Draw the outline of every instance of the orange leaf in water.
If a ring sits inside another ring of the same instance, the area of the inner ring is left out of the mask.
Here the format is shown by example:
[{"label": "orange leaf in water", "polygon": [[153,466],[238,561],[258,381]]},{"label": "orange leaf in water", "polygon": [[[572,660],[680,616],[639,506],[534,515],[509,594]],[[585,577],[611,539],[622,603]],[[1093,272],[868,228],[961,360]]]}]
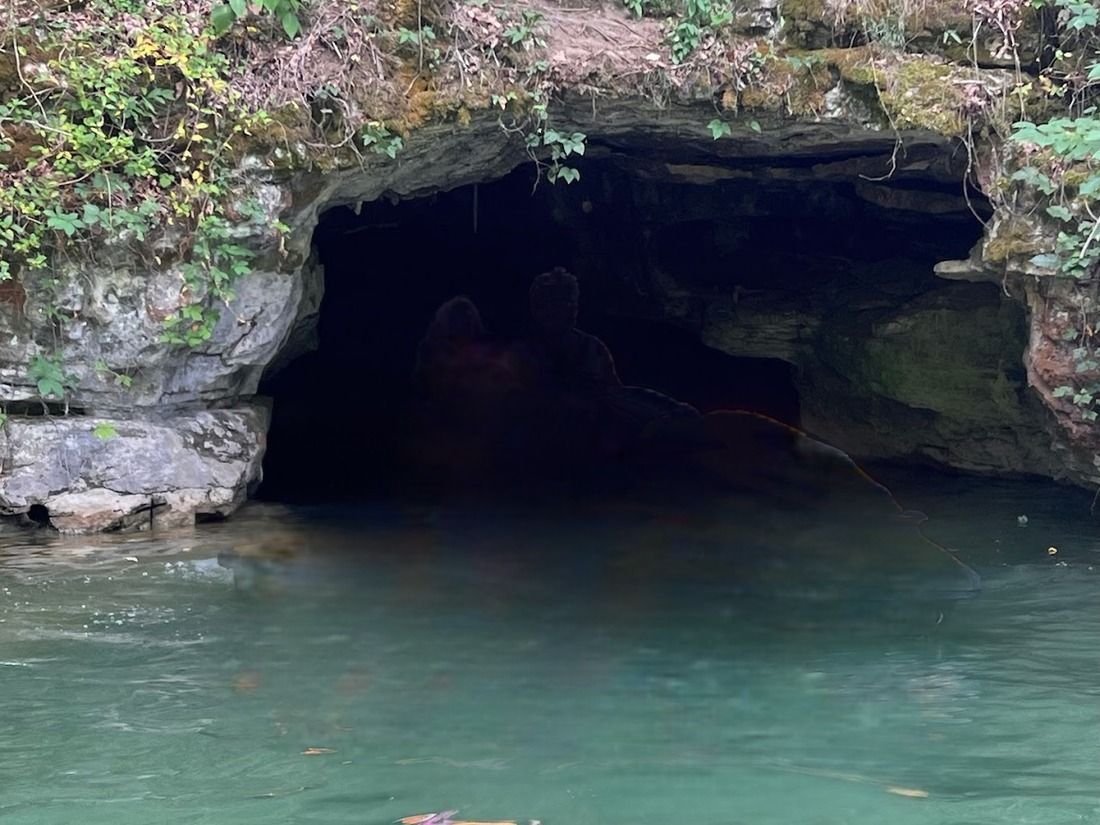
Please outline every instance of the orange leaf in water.
[{"label": "orange leaf in water", "polygon": [[260,687],[262,680],[261,676],[258,672],[252,671],[245,671],[236,675],[232,681],[232,687],[235,692],[242,693],[248,693],[253,692]]}]

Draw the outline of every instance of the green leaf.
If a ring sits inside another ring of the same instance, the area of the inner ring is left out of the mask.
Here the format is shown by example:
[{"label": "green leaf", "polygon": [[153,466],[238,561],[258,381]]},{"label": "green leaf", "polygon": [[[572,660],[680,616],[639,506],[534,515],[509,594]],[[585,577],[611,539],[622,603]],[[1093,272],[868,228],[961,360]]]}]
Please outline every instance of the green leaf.
[{"label": "green leaf", "polygon": [[1047,206],[1046,211],[1048,215],[1063,221],[1071,221],[1073,216],[1069,209],[1060,205]]},{"label": "green leaf", "polygon": [[1051,253],[1044,253],[1033,256],[1029,261],[1029,264],[1038,267],[1050,269],[1057,269],[1061,264],[1061,259],[1058,255]]},{"label": "green leaf", "polygon": [[584,155],[586,147],[586,134],[575,132],[570,136],[562,141],[567,154],[574,153],[578,155]]},{"label": "green leaf", "polygon": [[758,121],[754,120],[750,120],[748,125],[751,130],[757,133],[761,133],[762,129]]},{"label": "green leaf", "polygon": [[99,422],[92,431],[95,436],[96,437],[102,440],[108,440],[117,437],[118,433],[116,428],[111,424],[107,422]]},{"label": "green leaf", "polygon": [[292,39],[300,33],[301,29],[301,24],[298,16],[294,13],[289,11],[282,15],[281,21],[283,29],[288,38]]},{"label": "green leaf", "polygon": [[36,387],[41,398],[49,398],[53,397],[58,398],[62,397],[64,393],[64,389],[61,383],[57,380],[53,378],[41,378],[36,383]]},{"label": "green leaf", "polygon": [[1011,180],[1019,181],[1036,188],[1048,195],[1053,193],[1057,187],[1051,178],[1034,167],[1029,166],[1018,170],[1012,174]]},{"label": "green leaf", "polygon": [[246,0],[228,0],[228,5],[237,19],[244,18],[247,13],[247,5]]},{"label": "green leaf", "polygon": [[1079,194],[1085,197],[1092,197],[1100,193],[1100,175],[1092,175],[1081,184],[1079,188]]},{"label": "green leaf", "polygon": [[221,35],[227,32],[232,26],[236,20],[236,16],[231,7],[227,3],[213,7],[210,17],[213,28],[216,35]]},{"label": "green leaf", "polygon": [[729,124],[719,119],[713,119],[706,125],[715,141],[720,138],[731,134],[731,128]]},{"label": "green leaf", "polygon": [[1072,387],[1068,386],[1058,386],[1052,392],[1052,396],[1055,398],[1060,398],[1071,395],[1074,391]]},{"label": "green leaf", "polygon": [[75,212],[58,212],[52,209],[50,209],[45,212],[47,219],[47,226],[53,229],[61,231],[68,237],[72,237],[78,229],[83,228],[84,224]]},{"label": "green leaf", "polygon": [[93,226],[99,222],[107,223],[102,218],[103,211],[96,205],[86,202],[83,206],[83,221],[86,226]]}]

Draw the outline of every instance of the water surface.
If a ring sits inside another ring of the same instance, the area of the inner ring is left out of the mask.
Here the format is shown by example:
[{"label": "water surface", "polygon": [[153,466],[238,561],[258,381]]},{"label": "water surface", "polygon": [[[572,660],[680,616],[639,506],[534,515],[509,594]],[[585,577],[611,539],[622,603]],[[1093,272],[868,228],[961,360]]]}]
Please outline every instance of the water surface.
[{"label": "water surface", "polygon": [[[1100,553],[1087,495],[1044,485],[935,478],[912,484],[909,501],[931,515],[925,530],[982,572],[983,588],[972,598],[950,599],[786,587],[772,574],[754,584],[725,562],[729,550],[685,524],[673,543],[650,547],[625,525],[529,513],[389,507],[296,508],[253,504],[238,519],[177,533],[72,539],[16,532],[0,539],[0,820],[6,823],[333,823],[380,824],[411,814],[455,807],[471,819],[538,819],[549,825],[748,825],[1100,823]],[[216,559],[225,547],[277,555],[242,586]]]}]

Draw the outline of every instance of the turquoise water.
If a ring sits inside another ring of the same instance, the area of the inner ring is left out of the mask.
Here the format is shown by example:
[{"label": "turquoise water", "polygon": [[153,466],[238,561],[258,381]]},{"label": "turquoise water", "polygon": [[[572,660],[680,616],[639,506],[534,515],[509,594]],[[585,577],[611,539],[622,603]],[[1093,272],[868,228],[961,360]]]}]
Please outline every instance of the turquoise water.
[{"label": "turquoise water", "polygon": [[[1088,512],[1091,496],[1045,486],[939,478],[915,485],[907,501],[930,515],[926,530],[982,572],[984,588],[972,598],[946,600],[855,592],[828,597],[767,578],[756,588],[723,569],[721,546],[693,547],[690,523],[675,546],[643,547],[632,533],[605,554],[617,525],[486,512],[250,506],[238,519],[171,534],[70,539],[22,533],[0,536],[0,820],[7,823],[332,823],[381,824],[412,814],[456,808],[468,819],[538,819],[547,825],[743,825],[863,823],[978,825],[1100,823],[1100,540]],[[225,547],[280,554],[282,561],[230,571],[216,562]]]}]

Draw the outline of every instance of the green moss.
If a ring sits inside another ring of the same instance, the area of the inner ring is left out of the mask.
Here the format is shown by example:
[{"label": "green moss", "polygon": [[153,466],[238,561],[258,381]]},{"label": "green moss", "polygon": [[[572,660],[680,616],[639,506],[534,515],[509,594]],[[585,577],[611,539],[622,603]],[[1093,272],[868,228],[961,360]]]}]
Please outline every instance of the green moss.
[{"label": "green moss", "polygon": [[1067,168],[1062,175],[1061,180],[1064,186],[1075,188],[1078,187],[1087,180],[1091,178],[1093,173],[1088,167],[1080,166]]},{"label": "green moss", "polygon": [[965,309],[932,309],[904,318],[898,333],[870,340],[862,367],[865,375],[878,393],[910,405],[929,409],[958,418],[988,418],[998,421],[1010,420],[1019,414],[1014,382],[1007,373],[1027,345],[1016,317],[1018,308],[995,304]]},{"label": "green moss", "polygon": [[983,246],[983,259],[989,263],[1005,263],[1015,258],[1033,255],[1040,251],[1032,228],[1025,221],[1010,220],[995,222]]},{"label": "green moss", "polygon": [[824,23],[826,12],[824,0],[782,0],[781,9],[783,18],[788,21],[801,21],[813,23]]},{"label": "green moss", "polygon": [[303,107],[295,103],[290,103],[270,113],[271,117],[266,123],[259,123],[251,126],[246,133],[239,135],[233,144],[233,148],[246,153],[259,149],[284,147],[309,138],[311,134],[311,127],[308,114]]},{"label": "green moss", "polygon": [[[835,84],[835,80],[826,62],[813,52],[791,52],[779,57],[771,58],[765,62],[761,75],[741,93],[741,104],[745,109],[775,111],[797,116],[821,114],[825,107],[825,95]],[[735,108],[726,105],[724,98],[723,103],[726,108]]]},{"label": "green moss", "polygon": [[[949,136],[960,135],[965,127],[963,112],[963,86],[956,81],[973,78],[962,69],[931,55],[906,55],[865,47],[795,51],[767,59],[761,74],[739,95],[739,105],[747,109],[785,112],[797,116],[815,115],[825,109],[825,96],[839,79],[849,85],[849,92],[869,106],[872,111],[881,111],[883,124],[900,130],[923,129]],[[726,109],[737,109],[738,98],[722,98]]]},{"label": "green moss", "polygon": [[827,19],[832,19],[833,15],[827,11],[824,0],[781,0],[780,14],[784,22],[784,39],[790,43],[810,47],[817,45],[823,45],[829,41],[833,26]]},{"label": "green moss", "polygon": [[890,52],[877,52],[869,47],[822,50],[821,54],[831,64],[846,83],[872,93],[865,96],[887,115],[892,126],[898,129],[924,129],[950,136],[960,135],[964,128],[962,87],[956,80],[974,79],[961,68],[930,55],[906,55]]},{"label": "green moss", "polygon": [[963,103],[961,87],[953,82],[959,73],[958,67],[929,58],[918,57],[897,63],[887,74],[887,82],[880,90],[880,98],[885,109],[889,112],[896,127],[900,129],[920,128],[951,136],[962,134],[964,127],[962,108]]},{"label": "green moss", "polygon": [[928,298],[919,306],[854,331],[837,326],[825,335],[820,351],[831,365],[855,384],[857,394],[883,396],[910,406],[934,411],[953,419],[1002,423],[1020,418],[1018,361],[1027,344],[1021,308],[1007,302],[991,301],[972,294],[950,299],[945,292],[943,299]]},{"label": "green moss", "polygon": [[876,84],[878,76],[873,63],[873,52],[867,47],[857,47],[844,49],[827,49],[816,52],[836,70],[841,78],[849,83],[865,86],[872,86]]}]

